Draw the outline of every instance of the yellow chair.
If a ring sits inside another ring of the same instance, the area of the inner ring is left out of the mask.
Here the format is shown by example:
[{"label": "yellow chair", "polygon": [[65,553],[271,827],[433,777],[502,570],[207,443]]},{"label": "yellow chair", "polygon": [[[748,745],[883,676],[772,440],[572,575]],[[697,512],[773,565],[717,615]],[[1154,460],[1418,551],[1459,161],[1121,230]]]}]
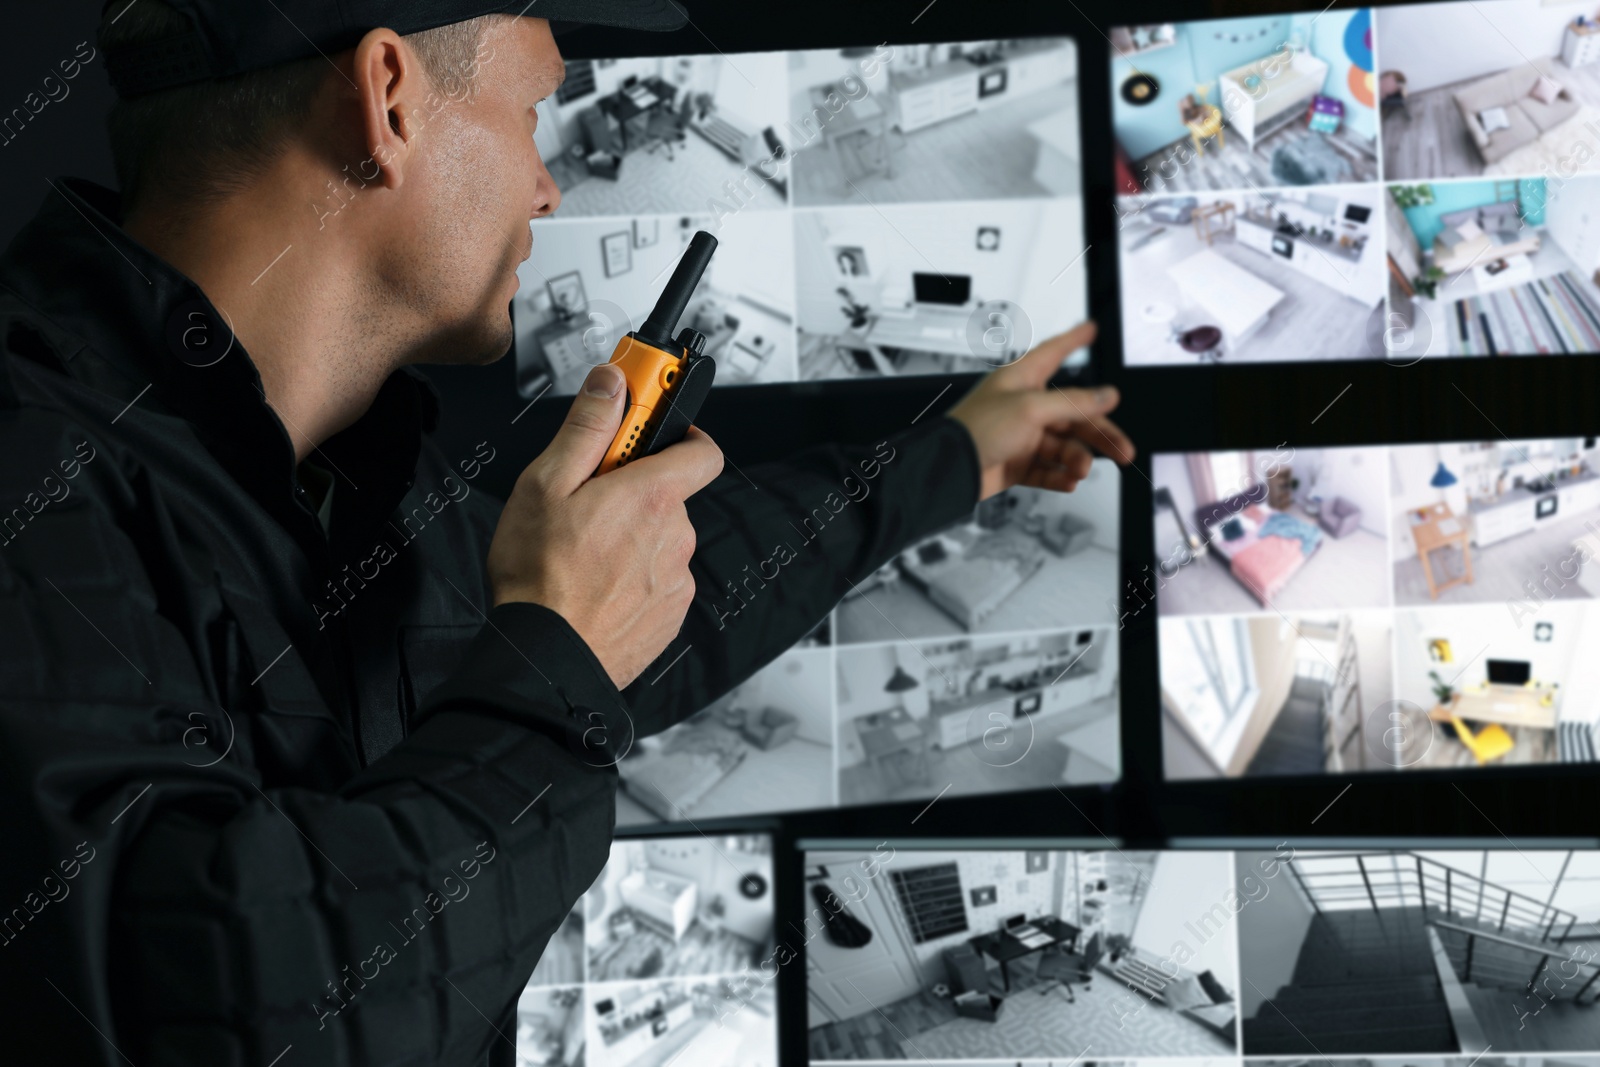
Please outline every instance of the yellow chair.
[{"label": "yellow chair", "polygon": [[1452,712],[1449,717],[1458,737],[1471,753],[1480,766],[1488,763],[1505,755],[1515,747],[1515,741],[1500,724],[1489,724],[1475,736],[1462,718]]},{"label": "yellow chair", "polygon": [[1204,141],[1213,137],[1217,139],[1219,148],[1225,148],[1225,138],[1222,110],[1214,105],[1201,105],[1194,118],[1184,123],[1191,134],[1191,139],[1197,154],[1203,156],[1205,152]]}]

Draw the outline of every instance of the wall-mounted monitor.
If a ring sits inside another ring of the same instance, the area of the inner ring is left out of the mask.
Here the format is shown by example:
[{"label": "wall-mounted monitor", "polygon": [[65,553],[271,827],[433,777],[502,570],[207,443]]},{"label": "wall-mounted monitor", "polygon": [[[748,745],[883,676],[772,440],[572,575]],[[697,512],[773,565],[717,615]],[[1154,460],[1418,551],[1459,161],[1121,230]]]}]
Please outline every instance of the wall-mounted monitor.
[{"label": "wall-mounted monitor", "polygon": [[[834,807],[858,807],[1113,782],[1120,776],[1120,672],[1117,617],[1120,472],[1110,460],[1098,459],[1087,478],[1070,495],[1020,486],[984,502],[970,516],[909,546],[860,581],[814,633],[720,699],[662,734],[642,739],[620,763],[619,826]],[[795,551],[809,550],[797,534]]]},{"label": "wall-mounted monitor", "polygon": [[1600,1064],[1600,1025],[1594,1018],[1600,961],[1591,945],[1600,924],[1600,851],[1528,848],[1303,850],[1286,844],[1247,850],[911,848],[898,843],[817,846],[804,853],[807,916],[782,935],[805,940],[809,1055],[812,1064],[918,1061],[970,1065],[1076,1061],[1089,1045],[1097,1063],[1237,1063],[1240,1055],[1282,1064],[1362,1065],[1389,1056],[1410,1067],[1465,1067],[1487,1051],[1498,1067]]},{"label": "wall-mounted monitor", "polygon": [[1600,580],[1592,560],[1600,550],[1600,458],[1581,437],[1335,448],[1291,448],[1155,455],[1151,474],[1163,503],[1155,515],[1156,551],[1142,609],[1157,612],[1165,774],[1171,779],[1498,767],[1597,760],[1600,678],[1587,651],[1600,641]]},{"label": "wall-mounted monitor", "polygon": [[667,274],[696,230],[710,230],[721,242],[682,322],[705,335],[719,386],[986,371],[1086,317],[1076,43],[1062,36],[920,44],[878,43],[835,49],[570,60],[563,90],[539,105],[535,141],[563,200],[553,216],[532,223],[532,254],[521,267],[513,310],[518,386],[525,397],[573,395],[590,366],[608,359],[618,339],[647,315]]},{"label": "wall-mounted monitor", "polygon": [[1135,367],[1325,360],[1600,353],[1600,227],[1600,125],[1594,124],[1600,93],[1582,73],[1598,43],[1591,25],[1542,0],[1467,1],[1274,13],[1111,29],[1124,365]]},{"label": "wall-mounted monitor", "polygon": [[617,839],[601,875],[554,934],[517,1004],[517,1064],[545,1067],[656,1067],[673,1061],[713,1067],[776,1067],[778,1054],[775,972],[772,839],[763,833]]}]

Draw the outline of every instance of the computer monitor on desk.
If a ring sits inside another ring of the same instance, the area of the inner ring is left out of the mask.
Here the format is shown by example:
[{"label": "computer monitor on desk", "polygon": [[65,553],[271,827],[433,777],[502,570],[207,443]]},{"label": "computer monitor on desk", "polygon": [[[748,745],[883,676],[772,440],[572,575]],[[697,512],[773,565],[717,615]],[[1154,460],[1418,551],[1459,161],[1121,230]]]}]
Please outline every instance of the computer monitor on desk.
[{"label": "computer monitor on desk", "polygon": [[1524,685],[1530,680],[1531,668],[1529,661],[1492,659],[1486,660],[1487,680],[1493,684],[1519,686]]},{"label": "computer monitor on desk", "polygon": [[915,272],[912,277],[914,302],[918,304],[923,304],[960,307],[968,303],[971,293],[971,276],[965,275]]}]

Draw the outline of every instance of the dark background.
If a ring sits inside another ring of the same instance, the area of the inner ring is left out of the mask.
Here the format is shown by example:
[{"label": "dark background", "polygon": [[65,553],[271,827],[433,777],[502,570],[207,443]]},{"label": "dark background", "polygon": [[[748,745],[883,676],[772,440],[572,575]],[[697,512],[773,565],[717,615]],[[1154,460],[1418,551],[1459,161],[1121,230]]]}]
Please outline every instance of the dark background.
[{"label": "dark background", "polygon": [[[1592,435],[1600,431],[1600,356],[1425,361],[1404,367],[1376,359],[1324,364],[1122,370],[1119,358],[1109,92],[1109,24],[1313,9],[1318,3],[1038,2],[891,0],[752,5],[748,0],[688,0],[693,25],[667,36],[584,29],[561,39],[563,52],[578,57],[724,52],[1066,34],[1078,39],[1091,306],[1101,325],[1089,376],[1120,385],[1124,400],[1117,417],[1139,446],[1139,460],[1122,474],[1123,588],[1137,588],[1154,562],[1147,458],[1154,452]],[[799,857],[789,846],[796,837],[862,838],[1103,836],[1144,846],[1181,838],[1411,835],[1482,839],[1595,835],[1594,775],[1580,765],[1166,784],[1161,781],[1155,613],[1129,594],[1121,637],[1123,781],[1115,786],[943,800],[848,811],[822,811],[755,823],[777,830],[780,924],[801,910]],[[936,411],[954,401],[973,379],[920,378],[870,382],[742,387],[715,391],[699,420],[743,471],[818,440],[874,441],[903,427],[937,396]],[[98,55],[74,81],[67,99],[47,105],[0,154],[0,241],[6,242],[51,192],[46,179],[72,174],[115,186],[103,125],[112,96]],[[0,113],[8,113],[83,40],[93,42],[99,2],[16,6],[0,41]],[[522,408],[509,358],[489,368],[434,370],[448,411],[440,431],[447,454],[469,454],[482,425],[506,425]],[[547,441],[567,404],[542,400],[518,420],[502,461],[487,469],[505,486]],[[788,967],[780,999],[788,1028],[785,1061],[803,1062],[805,1001],[798,970]],[[730,823],[674,828],[712,832]]]}]

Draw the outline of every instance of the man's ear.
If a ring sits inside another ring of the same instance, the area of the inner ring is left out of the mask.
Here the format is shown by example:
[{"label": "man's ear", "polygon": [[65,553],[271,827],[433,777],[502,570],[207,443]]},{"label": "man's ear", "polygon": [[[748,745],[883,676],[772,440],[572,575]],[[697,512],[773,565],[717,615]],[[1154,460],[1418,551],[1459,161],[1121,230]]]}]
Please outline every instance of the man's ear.
[{"label": "man's ear", "polygon": [[370,154],[360,167],[364,176],[370,174],[386,188],[395,190],[402,184],[406,163],[421,129],[421,96],[430,83],[412,51],[393,30],[378,28],[369,31],[355,47],[350,69],[361,115],[363,140]]}]

